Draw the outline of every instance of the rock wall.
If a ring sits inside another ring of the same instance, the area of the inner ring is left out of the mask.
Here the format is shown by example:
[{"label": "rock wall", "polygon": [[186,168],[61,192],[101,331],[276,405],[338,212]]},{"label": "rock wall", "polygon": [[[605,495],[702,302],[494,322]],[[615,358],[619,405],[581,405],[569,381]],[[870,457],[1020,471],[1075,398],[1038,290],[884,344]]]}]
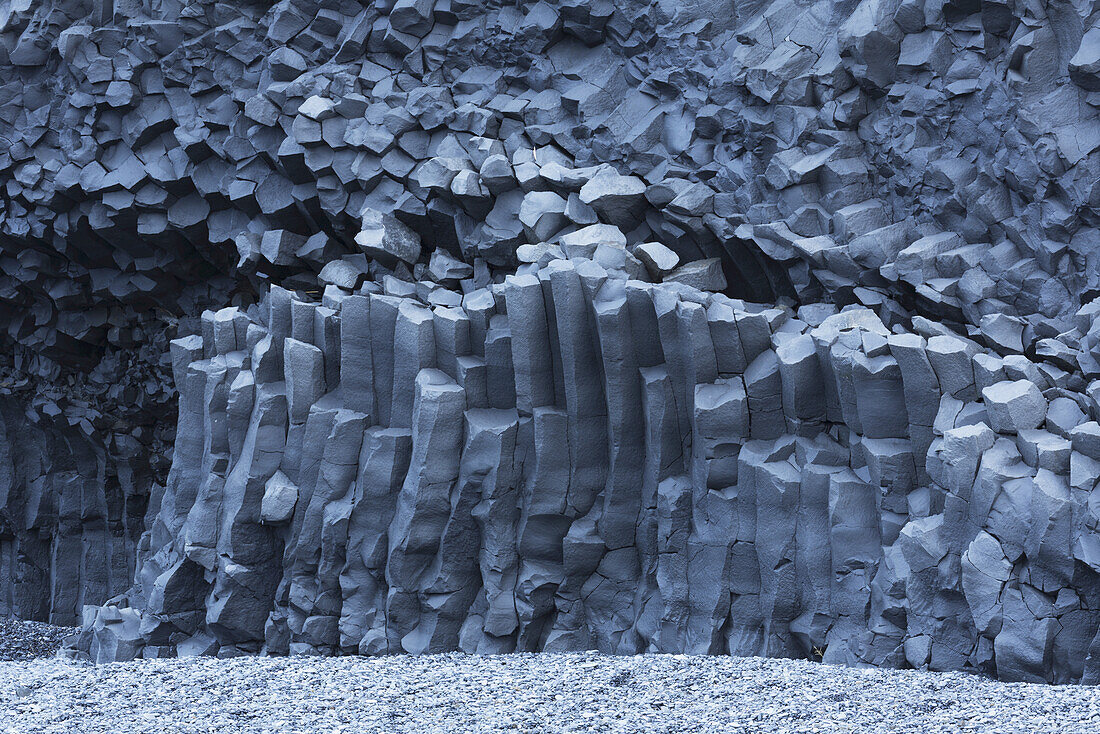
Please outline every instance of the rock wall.
[{"label": "rock wall", "polygon": [[142,345],[127,349],[107,348],[91,371],[58,370],[58,380],[45,381],[31,369],[44,363],[18,345],[0,359],[0,614],[70,626],[78,624],[84,604],[100,604],[129,588],[135,569],[137,543],[146,526],[146,512],[164,485],[170,464],[176,406],[167,351],[174,329],[147,317]]},{"label": "rock wall", "polygon": [[1100,618],[1095,496],[1100,432],[1069,373],[1019,357],[1000,358],[930,323],[919,333],[891,333],[869,308],[806,305],[795,314],[681,286],[643,284],[582,258],[533,266],[489,288],[469,289],[455,306],[433,305],[406,289],[364,288],[353,296],[330,287],[321,303],[305,302],[278,288],[258,308],[205,313],[203,333],[171,344],[181,412],[171,475],[126,608],[91,611],[85,641],[94,656],[259,652],[311,654],[599,649],[615,653],[668,652],[815,657],[829,662],[980,670],[1013,680],[1094,681],[1098,666],[1090,651]]},{"label": "rock wall", "polygon": [[[547,649],[664,650],[795,655],[858,663],[981,670],[1006,678],[1092,682],[1096,611],[1095,491],[1100,360],[1098,43],[1096,4],[1012,0],[626,1],[337,0],[221,3],[208,0],[0,0],[0,230],[0,329],[16,394],[2,396],[8,442],[0,547],[16,573],[0,583],[8,612],[63,621],[85,604],[82,646],[96,659],[199,653]],[[103,607],[119,590],[124,557],[136,584]],[[106,582],[95,559],[111,559]]]},{"label": "rock wall", "polygon": [[83,605],[101,603],[128,590],[135,568],[137,542],[143,530],[147,495],[122,486],[129,477],[107,476],[107,458],[100,444],[64,422],[30,421],[20,401],[0,397],[0,506],[4,511],[0,516],[0,615],[47,621],[70,626],[80,623]]}]

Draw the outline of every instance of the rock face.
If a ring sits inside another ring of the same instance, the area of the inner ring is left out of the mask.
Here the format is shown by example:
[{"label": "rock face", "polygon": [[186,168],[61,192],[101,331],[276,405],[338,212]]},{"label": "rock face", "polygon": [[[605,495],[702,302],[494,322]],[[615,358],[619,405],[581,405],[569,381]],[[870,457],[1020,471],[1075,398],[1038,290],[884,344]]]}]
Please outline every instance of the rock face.
[{"label": "rock face", "polygon": [[107,475],[107,470],[142,469],[142,457],[107,457],[101,446],[80,429],[47,419],[31,423],[19,400],[0,397],[0,506],[9,511],[0,516],[0,615],[71,625],[79,623],[84,604],[98,604],[125,591],[132,582],[138,540],[143,530],[149,478],[141,476]]},{"label": "rock face", "polygon": [[169,467],[176,409],[167,352],[171,328],[148,319],[142,346],[123,350],[108,346],[93,370],[83,373],[65,370],[56,381],[27,376],[28,353],[16,347],[0,359],[0,614],[70,626],[80,623],[83,605],[98,604],[125,591],[132,583],[138,542],[146,526],[147,512],[154,515]]},{"label": "rock face", "polygon": [[[939,333],[893,335],[868,308],[803,307],[796,314],[682,286],[644,284],[585,259],[558,260],[481,289],[464,280],[460,306],[444,306],[368,284],[352,295],[330,286],[320,303],[304,302],[276,286],[256,308],[206,313],[204,334],[172,342],[180,414],[172,468],[159,512],[143,544],[129,609],[90,609],[84,643],[97,659],[181,652],[364,653],[602,649],[613,653],[674,652],[820,657],[829,662],[981,670],[1012,679],[1092,681],[1100,670],[1090,652],[1100,619],[1095,513],[1089,501],[1097,475],[1096,445],[1067,373],[992,356],[972,341]],[[1072,414],[1070,438],[1054,413]],[[971,367],[969,352],[983,357],[984,374]]]},{"label": "rock face", "polygon": [[806,656],[841,662],[985,671],[1008,679],[1095,682],[1100,651],[1096,481],[1100,475],[1100,267],[1096,12],[1089,3],[744,2],[432,0],[228,3],[201,0],[0,2],[0,323],[5,342],[0,359],[0,612],[85,625],[77,646],[97,660],[163,655],[604,649]]}]

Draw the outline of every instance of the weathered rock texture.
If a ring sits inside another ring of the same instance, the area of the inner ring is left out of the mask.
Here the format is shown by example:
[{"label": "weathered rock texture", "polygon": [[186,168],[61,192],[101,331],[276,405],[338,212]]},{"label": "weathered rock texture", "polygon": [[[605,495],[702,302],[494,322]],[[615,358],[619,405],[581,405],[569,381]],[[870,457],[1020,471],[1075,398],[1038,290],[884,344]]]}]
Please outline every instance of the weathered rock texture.
[{"label": "weathered rock texture", "polygon": [[369,286],[350,296],[331,286],[320,304],[304,302],[277,286],[258,307],[206,313],[203,333],[172,342],[180,414],[173,464],[160,509],[141,550],[131,609],[89,610],[87,643],[95,657],[182,652],[359,653],[591,649],[823,657],[826,661],[983,670],[1014,679],[1093,680],[1099,670],[1089,651],[1100,620],[1096,513],[1091,503],[1100,455],[1100,428],[1086,417],[1068,374],[1027,360],[992,357],[972,341],[931,329],[922,335],[891,333],[869,308],[803,307],[798,315],[680,286],[646,284],[582,259],[558,260],[465,294],[459,306],[436,306]]},{"label": "weathered rock texture", "polygon": [[[1100,557],[1093,498],[1100,462],[1100,303],[1098,10],[1090,2],[889,0],[793,2],[350,0],[219,3],[206,0],[0,0],[0,298],[14,384],[28,387],[4,414],[11,468],[0,548],[15,573],[0,584],[11,612],[63,621],[86,603],[84,645],[97,659],[218,652],[556,649],[671,650],[817,656],[839,661],[985,670],[1006,678],[1094,681]],[[171,427],[168,359],[180,398],[170,474],[163,473]],[[136,586],[108,607],[100,604],[133,566]]]},{"label": "weathered rock texture", "polygon": [[150,496],[162,489],[169,465],[174,426],[175,401],[166,351],[169,343],[166,325],[148,319],[142,346],[129,349],[108,348],[93,370],[83,373],[65,370],[55,382],[35,378],[16,365],[26,365],[26,352],[17,348],[0,359],[0,614],[67,625],[78,624],[84,604],[97,604],[128,589],[135,569],[136,544],[145,528]]}]

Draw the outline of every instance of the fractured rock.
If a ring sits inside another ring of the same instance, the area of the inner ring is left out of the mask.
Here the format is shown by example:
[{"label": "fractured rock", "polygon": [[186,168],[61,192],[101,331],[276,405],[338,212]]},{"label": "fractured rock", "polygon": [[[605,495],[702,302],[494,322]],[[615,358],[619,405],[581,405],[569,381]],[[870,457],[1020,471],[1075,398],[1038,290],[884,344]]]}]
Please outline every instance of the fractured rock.
[{"label": "fractured rock", "polygon": [[366,209],[362,215],[362,229],[355,237],[355,241],[364,253],[390,266],[399,261],[412,265],[420,258],[421,244],[419,236],[408,227],[391,215],[382,213],[373,209]]},{"label": "fractured rock", "polygon": [[1003,433],[1015,434],[1022,430],[1036,428],[1042,424],[1046,416],[1047,402],[1037,387],[1027,380],[999,382],[982,390],[982,395],[993,430]]}]

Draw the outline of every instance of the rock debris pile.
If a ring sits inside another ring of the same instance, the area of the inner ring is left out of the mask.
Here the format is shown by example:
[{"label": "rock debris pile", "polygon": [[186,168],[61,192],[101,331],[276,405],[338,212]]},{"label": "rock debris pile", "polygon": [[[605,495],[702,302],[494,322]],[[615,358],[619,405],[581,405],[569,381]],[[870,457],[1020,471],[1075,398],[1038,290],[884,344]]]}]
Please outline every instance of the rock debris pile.
[{"label": "rock debris pile", "polygon": [[54,656],[62,646],[64,640],[78,630],[74,628],[57,627],[38,622],[5,618],[0,620],[0,661],[25,661]]},{"label": "rock debris pile", "polygon": [[1100,472],[1100,229],[1100,61],[1095,8],[1030,0],[869,0],[841,2],[348,0],[222,3],[205,0],[0,2],[0,211],[0,315],[10,347],[0,492],[0,611],[85,624],[79,647],[97,660],[196,654],[558,650],[679,651],[812,657],[841,662],[977,670],[1012,679],[1094,682],[1100,673],[1100,510],[1094,497]]}]

